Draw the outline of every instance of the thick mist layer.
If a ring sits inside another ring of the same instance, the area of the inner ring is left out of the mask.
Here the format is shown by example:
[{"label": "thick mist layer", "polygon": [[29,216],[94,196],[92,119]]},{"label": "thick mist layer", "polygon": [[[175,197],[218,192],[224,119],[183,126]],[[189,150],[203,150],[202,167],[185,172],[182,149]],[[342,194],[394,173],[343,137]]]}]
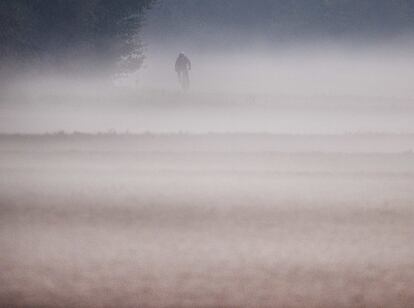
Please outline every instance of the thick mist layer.
[{"label": "thick mist layer", "polygon": [[175,51],[171,50],[150,54],[144,68],[137,74],[102,81],[100,77],[75,79],[58,75],[32,75],[20,79],[2,93],[0,131],[9,133],[54,132],[62,130],[69,132],[74,131],[97,132],[101,131],[136,132],[182,132],[195,133],[218,132],[262,132],[291,134],[304,133],[321,134],[378,132],[383,133],[413,133],[413,118],[414,94],[411,82],[414,78],[413,59],[409,46],[390,46],[379,49],[369,48],[334,47],[330,45],[323,49],[309,46],[303,49],[267,50],[258,50],[237,54],[223,52],[211,53],[188,53],[193,65],[190,75],[190,91],[184,92],[180,89],[174,69]]}]

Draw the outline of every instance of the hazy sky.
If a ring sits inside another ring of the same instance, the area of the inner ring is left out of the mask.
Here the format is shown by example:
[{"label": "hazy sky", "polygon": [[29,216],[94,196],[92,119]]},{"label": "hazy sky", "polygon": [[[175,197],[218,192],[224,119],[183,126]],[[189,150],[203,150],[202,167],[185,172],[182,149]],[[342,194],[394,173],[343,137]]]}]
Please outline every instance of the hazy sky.
[{"label": "hazy sky", "polygon": [[387,39],[405,39],[412,34],[414,27],[414,1],[400,0],[290,0],[224,0],[162,0],[157,2],[147,16],[147,25],[144,31],[144,35],[149,44],[172,45],[186,44],[190,40],[193,48],[204,49],[223,48],[237,50],[242,50],[254,45],[261,44],[267,46],[278,47],[288,44],[296,44],[304,41],[323,40],[362,42],[372,42]]}]

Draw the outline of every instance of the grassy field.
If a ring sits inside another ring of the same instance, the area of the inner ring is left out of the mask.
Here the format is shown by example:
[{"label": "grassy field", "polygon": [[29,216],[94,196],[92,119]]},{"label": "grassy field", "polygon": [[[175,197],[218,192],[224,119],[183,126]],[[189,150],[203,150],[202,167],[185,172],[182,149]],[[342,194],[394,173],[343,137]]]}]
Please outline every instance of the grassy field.
[{"label": "grassy field", "polygon": [[411,307],[414,303],[414,135],[357,135],[303,136],[250,134],[168,135],[115,135],[56,134],[52,135],[1,135],[0,143],[0,307],[331,307]]}]

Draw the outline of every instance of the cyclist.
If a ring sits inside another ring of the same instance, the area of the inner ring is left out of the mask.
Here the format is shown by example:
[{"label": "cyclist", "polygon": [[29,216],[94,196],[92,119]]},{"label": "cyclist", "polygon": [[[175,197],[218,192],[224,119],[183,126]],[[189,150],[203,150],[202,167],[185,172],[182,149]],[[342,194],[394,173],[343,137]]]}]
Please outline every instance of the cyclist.
[{"label": "cyclist", "polygon": [[191,69],[191,63],[187,56],[183,53],[180,53],[176,61],[175,66],[175,70],[177,73],[179,82],[183,90],[188,90],[190,81],[189,76],[189,72]]}]

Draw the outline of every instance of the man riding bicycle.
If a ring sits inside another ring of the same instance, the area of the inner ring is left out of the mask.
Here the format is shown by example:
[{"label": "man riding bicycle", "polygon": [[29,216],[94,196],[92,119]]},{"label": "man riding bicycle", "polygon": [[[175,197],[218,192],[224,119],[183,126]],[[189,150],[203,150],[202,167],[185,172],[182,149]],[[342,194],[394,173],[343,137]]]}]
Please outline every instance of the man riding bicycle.
[{"label": "man riding bicycle", "polygon": [[184,55],[184,53],[180,53],[176,61],[175,66],[175,70],[177,73],[179,82],[183,90],[188,90],[190,81],[189,78],[189,72],[191,69],[191,63],[187,56]]}]

